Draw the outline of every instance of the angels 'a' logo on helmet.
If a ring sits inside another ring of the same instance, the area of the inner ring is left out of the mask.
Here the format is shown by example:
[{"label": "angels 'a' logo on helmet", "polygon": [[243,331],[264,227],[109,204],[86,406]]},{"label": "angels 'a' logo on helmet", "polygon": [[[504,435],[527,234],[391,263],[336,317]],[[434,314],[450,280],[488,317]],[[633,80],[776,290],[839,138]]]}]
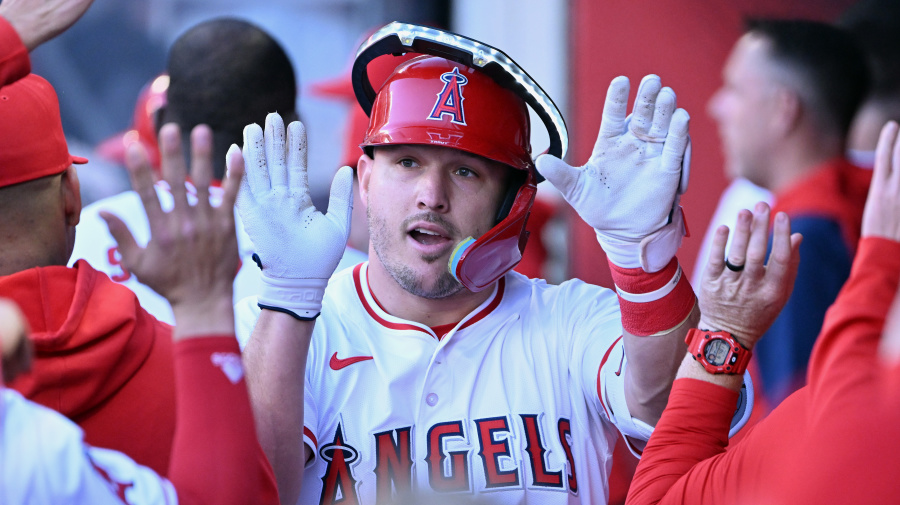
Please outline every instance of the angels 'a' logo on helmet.
[{"label": "angels 'a' logo on helmet", "polygon": [[468,78],[460,74],[457,66],[453,71],[442,74],[440,78],[445,83],[442,90],[437,95],[437,99],[427,120],[442,120],[444,115],[449,115],[451,123],[466,126],[463,104],[462,88],[467,84]]}]

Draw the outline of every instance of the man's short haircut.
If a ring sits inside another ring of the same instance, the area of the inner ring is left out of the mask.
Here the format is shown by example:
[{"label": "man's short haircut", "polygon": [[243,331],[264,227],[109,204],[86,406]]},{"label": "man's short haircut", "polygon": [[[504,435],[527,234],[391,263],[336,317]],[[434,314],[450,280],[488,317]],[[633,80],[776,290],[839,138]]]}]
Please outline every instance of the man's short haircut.
[{"label": "man's short haircut", "polygon": [[869,88],[869,76],[864,54],[852,36],[843,30],[823,23],[805,20],[749,19],[746,23],[746,32],[762,37],[771,43],[770,55],[773,61],[796,80],[794,84],[807,112],[813,115],[815,121],[823,130],[845,137],[849,130],[851,123]]},{"label": "man's short haircut", "polygon": [[839,19],[837,25],[854,35],[867,56],[871,72],[871,84],[870,97],[878,101],[900,102],[900,0],[862,0],[849,8]]},{"label": "man's short haircut", "polygon": [[217,179],[223,178],[225,154],[231,144],[242,145],[242,130],[249,123],[264,124],[267,113],[278,112],[287,122],[296,119],[295,113],[297,85],[293,68],[289,58],[279,43],[263,30],[248,22],[232,18],[217,18],[196,25],[180,36],[170,48],[167,70],[170,77],[164,120],[178,123],[186,140],[193,126],[206,123],[213,130],[215,175]]}]

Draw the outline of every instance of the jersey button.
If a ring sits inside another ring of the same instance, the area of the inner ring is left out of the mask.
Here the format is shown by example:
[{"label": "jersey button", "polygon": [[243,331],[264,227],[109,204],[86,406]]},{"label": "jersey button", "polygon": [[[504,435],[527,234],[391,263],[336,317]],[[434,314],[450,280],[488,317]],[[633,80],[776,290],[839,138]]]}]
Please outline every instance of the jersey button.
[{"label": "jersey button", "polygon": [[430,406],[434,407],[437,403],[439,398],[438,397],[435,393],[431,393],[427,395],[426,399],[426,403]]}]

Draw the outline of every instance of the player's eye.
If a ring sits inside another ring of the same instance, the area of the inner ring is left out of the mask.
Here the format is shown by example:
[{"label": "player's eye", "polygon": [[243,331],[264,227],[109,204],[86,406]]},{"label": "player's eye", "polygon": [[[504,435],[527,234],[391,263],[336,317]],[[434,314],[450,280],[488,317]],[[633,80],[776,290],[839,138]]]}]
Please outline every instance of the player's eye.
[{"label": "player's eye", "polygon": [[467,167],[460,167],[454,172],[458,175],[464,177],[476,177],[477,175],[473,170]]},{"label": "player's eye", "polygon": [[398,164],[405,168],[414,168],[419,165],[413,160],[408,158],[403,158],[398,161]]}]

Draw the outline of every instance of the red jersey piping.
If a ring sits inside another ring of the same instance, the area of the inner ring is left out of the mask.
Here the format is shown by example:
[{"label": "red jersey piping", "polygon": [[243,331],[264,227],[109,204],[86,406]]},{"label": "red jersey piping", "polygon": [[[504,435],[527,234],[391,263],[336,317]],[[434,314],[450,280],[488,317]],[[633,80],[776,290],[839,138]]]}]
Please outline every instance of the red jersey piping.
[{"label": "red jersey piping", "polygon": [[[378,310],[387,313],[374,296],[368,283],[367,275],[365,289],[362,282],[362,267],[367,263],[361,263],[353,269],[354,284],[360,301],[370,317],[386,328],[397,330],[413,330],[428,334],[434,338],[438,338],[430,328],[410,323],[401,323],[389,321],[380,315]],[[470,326],[481,320],[494,310],[500,304],[505,288],[505,278],[501,278],[492,300],[480,310],[464,322],[457,330],[461,330]],[[366,293],[371,296],[378,309],[372,306]]]}]

